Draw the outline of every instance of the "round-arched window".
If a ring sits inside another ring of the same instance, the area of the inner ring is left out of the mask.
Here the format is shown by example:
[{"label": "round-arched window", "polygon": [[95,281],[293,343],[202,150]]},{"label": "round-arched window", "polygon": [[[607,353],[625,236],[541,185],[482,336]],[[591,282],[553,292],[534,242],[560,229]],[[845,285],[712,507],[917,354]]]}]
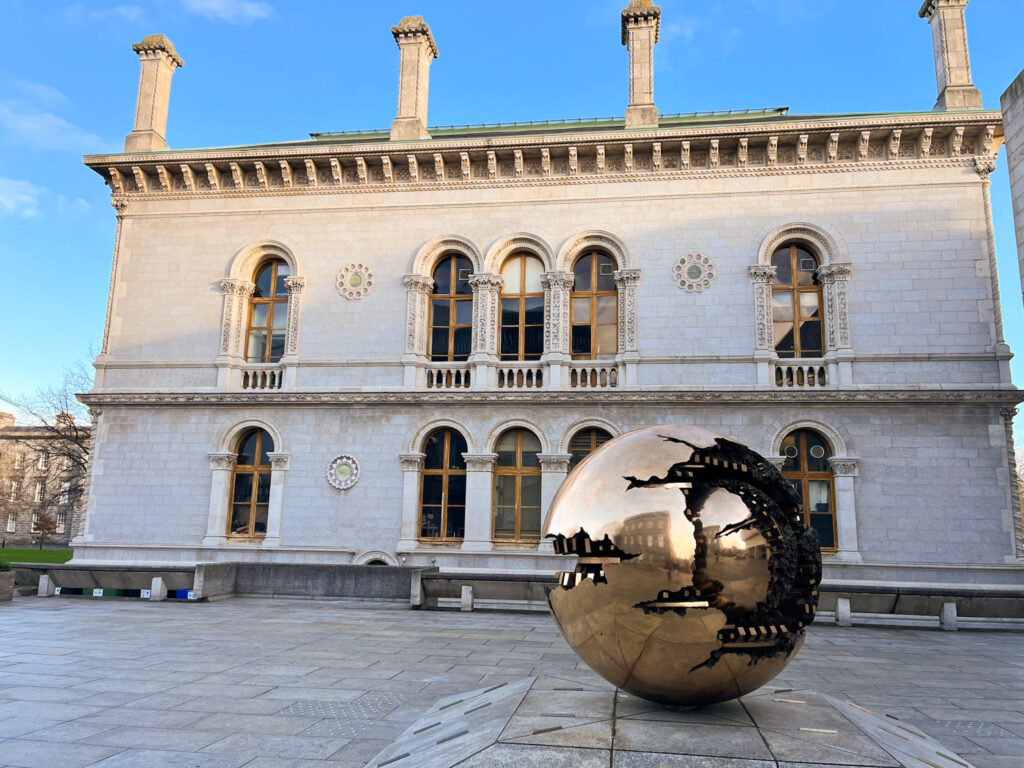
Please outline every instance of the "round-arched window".
[{"label": "round-arched window", "polygon": [[569,444],[569,449],[572,457],[569,464],[570,469],[574,468],[587,456],[599,447],[612,439],[612,435],[602,428],[586,428],[577,432],[572,438]]},{"label": "round-arched window", "polygon": [[463,455],[467,449],[466,439],[457,431],[448,427],[433,432],[426,438],[423,450],[425,455],[421,480],[420,539],[463,539],[465,527],[466,479],[466,467]]},{"label": "round-arched window", "polygon": [[271,463],[268,454],[274,452],[274,443],[270,434],[264,429],[253,429],[244,433],[239,439],[232,485],[231,510],[228,532],[231,536],[261,537],[266,534],[272,473]]},{"label": "round-arched window", "polygon": [[617,352],[618,324],[617,292],[614,279],[615,263],[609,255],[595,251],[584,254],[576,261],[573,268],[574,282],[571,294],[571,351],[574,359],[591,359],[601,356],[613,355]]},{"label": "round-arched window", "polygon": [[541,445],[536,435],[525,429],[511,429],[500,435],[495,448],[497,458],[494,476],[494,540],[519,541],[539,541],[541,524],[541,474],[539,456]]},{"label": "round-arched window", "polygon": [[791,483],[801,498],[805,525],[816,529],[822,550],[835,550],[837,546],[833,474],[829,461],[832,454],[828,442],[818,433],[809,429],[799,429],[787,435],[781,443],[781,452],[785,459],[781,472]]},{"label": "round-arched window", "polygon": [[430,346],[429,354],[432,361],[438,362],[467,360],[471,352],[472,330],[473,296],[469,278],[472,273],[472,262],[464,256],[453,254],[442,258],[433,271],[434,289],[431,299]]},{"label": "round-arched window", "polygon": [[250,303],[246,344],[246,361],[252,363],[277,363],[284,354],[288,311],[288,292],[284,281],[290,273],[287,263],[281,259],[273,259],[264,262],[257,268],[253,280],[255,287]]},{"label": "round-arched window", "polygon": [[820,358],[824,351],[822,289],[816,273],[821,262],[815,254],[802,245],[793,243],[781,246],[774,252],[771,264],[777,268],[772,287],[774,347],[779,358]]},{"label": "round-arched window", "polygon": [[519,361],[539,360],[544,351],[544,294],[541,279],[544,264],[539,258],[526,254],[516,254],[505,260],[501,270],[503,285],[500,298],[501,328],[499,347],[500,360]]}]

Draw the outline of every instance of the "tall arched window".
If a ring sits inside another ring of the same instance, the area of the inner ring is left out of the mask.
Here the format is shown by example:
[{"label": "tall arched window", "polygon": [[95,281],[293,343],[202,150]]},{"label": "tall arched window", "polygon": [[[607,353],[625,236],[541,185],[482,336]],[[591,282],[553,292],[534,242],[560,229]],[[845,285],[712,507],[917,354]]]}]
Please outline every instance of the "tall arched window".
[{"label": "tall arched window", "polygon": [[432,361],[466,361],[471,353],[473,296],[469,280],[473,265],[467,257],[453,254],[442,258],[434,270],[433,277],[435,284],[431,304],[430,357]]},{"label": "tall arched window", "polygon": [[586,428],[577,432],[572,438],[569,444],[569,449],[572,457],[569,463],[569,469],[575,468],[587,456],[599,447],[612,439],[612,435],[605,430],[598,428]]},{"label": "tall arched window", "polygon": [[263,262],[256,271],[254,279],[255,287],[250,304],[246,352],[246,361],[252,363],[269,363],[278,362],[284,354],[288,311],[288,292],[284,280],[290,273],[287,263],[280,258]]},{"label": "tall arched window", "polygon": [[574,359],[590,359],[616,353],[618,336],[617,293],[614,277],[615,262],[605,254],[597,251],[586,253],[577,260],[573,268],[574,282],[571,297],[571,350]]},{"label": "tall arched window", "polygon": [[503,285],[501,297],[501,309],[500,360],[517,361],[539,360],[544,350],[544,297],[541,279],[543,264],[539,258],[524,253],[507,258],[501,270]]},{"label": "tall arched window", "polygon": [[271,483],[271,464],[268,454],[274,451],[274,443],[270,434],[262,429],[253,429],[243,434],[239,441],[232,485],[232,503],[228,534],[238,536],[262,536],[266,535]]},{"label": "tall arched window", "polygon": [[425,456],[421,484],[420,523],[420,537],[426,539],[463,539],[465,524],[466,468],[463,454],[467,449],[465,438],[457,431],[445,428],[434,431],[427,438],[424,445]]},{"label": "tall arched window", "polygon": [[819,260],[815,254],[799,244],[786,244],[776,250],[771,259],[776,271],[772,286],[772,298],[775,352],[782,358],[812,358],[821,357],[824,351],[822,328],[822,289],[817,276]]},{"label": "tall arched window", "polygon": [[538,454],[541,449],[540,440],[531,432],[524,429],[510,429],[502,434],[496,443],[497,458],[494,477],[494,539],[501,541],[538,541],[540,536],[541,516],[541,474]]},{"label": "tall arched window", "polygon": [[817,531],[822,550],[835,550],[837,539],[833,485],[833,474],[828,460],[832,452],[826,440],[816,432],[806,429],[799,429],[786,436],[781,445],[781,453],[786,458],[781,471],[801,496],[805,524]]}]

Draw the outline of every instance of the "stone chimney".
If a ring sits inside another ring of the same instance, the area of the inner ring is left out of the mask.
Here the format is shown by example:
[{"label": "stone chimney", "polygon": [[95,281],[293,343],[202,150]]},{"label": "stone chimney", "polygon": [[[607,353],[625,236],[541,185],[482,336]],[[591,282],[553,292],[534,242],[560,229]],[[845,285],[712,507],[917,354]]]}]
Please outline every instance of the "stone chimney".
[{"label": "stone chimney", "polygon": [[933,44],[938,92],[938,99],[934,108],[940,110],[982,109],[981,92],[972,84],[965,21],[965,10],[968,0],[925,0],[919,10],[919,16],[928,20],[932,30]]},{"label": "stone chimney", "polygon": [[167,148],[165,134],[169,101],[171,78],[175,69],[184,66],[184,62],[177,54],[171,42],[163,35],[151,35],[131,47],[139,56],[141,68],[134,129],[125,139],[125,152],[162,150]]},{"label": "stone chimney", "polygon": [[661,9],[649,0],[631,0],[628,7],[621,12],[621,43],[627,46],[629,58],[629,102],[625,117],[626,128],[658,127],[658,113],[653,100],[653,49],[659,37]]},{"label": "stone chimney", "polygon": [[420,16],[410,16],[402,19],[400,23],[391,30],[400,51],[400,71],[397,116],[391,127],[390,136],[391,141],[414,140],[430,138],[427,128],[427,117],[429,74],[431,60],[438,57],[438,50],[429,27]]}]

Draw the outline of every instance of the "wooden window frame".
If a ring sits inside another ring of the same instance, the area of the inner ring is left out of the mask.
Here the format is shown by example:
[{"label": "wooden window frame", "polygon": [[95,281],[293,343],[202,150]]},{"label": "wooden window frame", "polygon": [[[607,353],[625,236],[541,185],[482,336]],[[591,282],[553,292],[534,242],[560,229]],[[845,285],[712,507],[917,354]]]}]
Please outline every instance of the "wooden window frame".
[{"label": "wooden window frame", "polygon": [[[521,534],[522,498],[522,477],[527,476],[543,477],[540,466],[534,467],[522,467],[522,461],[523,451],[522,446],[524,434],[530,433],[534,438],[540,440],[530,430],[520,427],[512,427],[511,430],[516,432],[516,467],[503,467],[495,463],[494,474],[492,482],[492,541],[499,543],[528,543],[535,544],[540,541],[540,534],[535,538],[523,538]],[[514,536],[510,538],[499,538],[496,534],[497,503],[496,505],[498,478],[502,476],[515,476],[515,517]],[[540,511],[542,527],[544,510],[542,501]],[[504,431],[495,443],[496,448],[504,436]]]},{"label": "wooden window frame", "polygon": [[[230,538],[243,539],[250,539],[265,538],[266,532],[259,533],[254,530],[259,484],[259,477],[264,474],[272,476],[272,466],[259,464],[260,458],[263,452],[263,437],[270,434],[262,428],[245,430],[236,442],[236,457],[244,441],[255,432],[257,436],[253,459],[254,464],[248,465],[241,465],[236,462],[233,468],[228,500],[227,531],[226,535]],[[237,479],[242,474],[252,475],[252,490],[249,503],[249,520],[246,533],[232,532],[232,523],[234,518],[235,490]],[[270,507],[268,498],[268,526]]]},{"label": "wooden window frame", "polygon": [[[442,465],[442,469],[428,469],[424,466],[420,472],[419,495],[417,526],[417,539],[424,542],[461,542],[464,537],[447,537],[447,525],[449,496],[448,492],[449,478],[454,475],[466,476],[467,469],[457,470],[450,468],[451,435],[456,431],[449,427],[443,427],[439,430],[436,430],[427,436],[423,444],[439,431],[444,432],[444,443]],[[440,529],[441,535],[437,537],[423,536],[423,499],[424,479],[428,476],[442,476],[442,496]],[[465,518],[466,506],[464,502],[463,507],[464,520],[463,525],[463,534],[465,530]]]},{"label": "wooden window frame", "polygon": [[[619,317],[618,294],[617,288],[606,291],[599,291],[595,290],[599,273],[599,256],[604,256],[612,261],[614,268],[615,260],[603,251],[593,250],[580,255],[574,262],[573,267],[585,258],[591,257],[591,291],[578,291],[574,288],[570,293],[570,353],[573,360],[592,360],[599,359],[597,340],[598,331],[597,312],[598,298],[610,296],[615,299],[616,319],[615,350],[611,352],[601,353],[600,357],[604,359],[615,356],[618,352],[618,335]],[[590,353],[586,354],[572,352],[572,328],[576,326],[590,325]],[[589,323],[577,323],[575,319],[575,300],[589,297]]]},{"label": "wooden window frame", "polygon": [[[520,259],[520,292],[516,294],[500,293],[498,303],[499,321],[498,346],[497,352],[500,362],[535,362],[540,360],[544,353],[543,344],[541,351],[535,360],[525,360],[525,344],[526,328],[538,326],[525,324],[525,300],[531,298],[540,298],[543,304],[545,297],[545,291],[525,293],[526,271],[526,264],[528,259],[534,259],[541,263],[543,270],[543,261],[534,254],[527,252],[521,252],[510,255],[502,265],[501,273],[509,260]],[[506,327],[510,328],[514,327],[518,328],[518,350],[515,359],[505,359],[502,354],[502,330]],[[504,314],[503,305],[505,299],[518,299],[518,322],[516,326],[507,325],[503,323]],[[543,321],[540,326],[542,339],[544,334]]]},{"label": "wooden window frame", "polygon": [[790,267],[790,286],[778,286],[773,279],[771,286],[772,296],[777,292],[791,294],[793,310],[793,343],[794,347],[791,358],[789,351],[778,351],[774,336],[774,310],[773,314],[773,350],[780,359],[801,359],[805,357],[801,348],[800,333],[800,294],[813,292],[817,297],[819,315],[817,319],[821,341],[821,347],[817,354],[807,359],[820,359],[826,351],[824,294],[820,283],[807,286],[796,285],[796,276],[797,249],[803,249],[815,258],[817,265],[816,270],[821,268],[821,258],[812,248],[802,243],[792,242],[781,246],[774,251],[771,258],[773,264],[777,254],[784,249],[789,249]]},{"label": "wooden window frame", "polygon": [[831,468],[826,472],[811,472],[802,468],[808,466],[806,438],[809,433],[813,433],[826,446],[827,452],[825,457],[826,461],[832,456],[832,450],[829,441],[821,434],[813,430],[801,428],[787,434],[783,440],[793,435],[797,436],[798,463],[801,469],[797,470],[782,470],[783,477],[789,481],[800,481],[801,505],[801,513],[804,520],[805,527],[810,527],[811,521],[811,512],[808,505],[809,491],[809,480],[826,480],[829,484],[829,511],[832,519],[833,537],[834,547],[822,546],[822,552],[833,553],[838,550],[838,538],[837,515],[835,496],[835,477]]},{"label": "wooden window frame", "polygon": [[[287,348],[287,318],[289,297],[287,291],[283,297],[278,296],[276,292],[277,288],[278,270],[281,265],[288,267],[287,261],[280,258],[273,258],[261,262],[253,272],[254,279],[268,264],[272,267],[270,287],[270,295],[265,297],[252,297],[249,302],[248,315],[245,339],[245,351],[244,358],[247,363],[276,363],[280,361],[280,357],[274,358],[272,351],[272,345],[275,315],[282,310],[285,314],[285,327],[276,330],[285,332],[285,344]],[[267,343],[262,360],[250,360],[249,348],[252,331],[261,331],[267,334]],[[255,310],[258,305],[268,305],[266,326],[253,326],[252,322]]]},{"label": "wooden window frame", "polygon": [[[452,268],[448,294],[432,293],[430,297],[430,317],[428,333],[428,356],[432,362],[463,362],[467,361],[472,352],[467,353],[466,358],[455,359],[454,349],[455,331],[459,328],[470,328],[470,334],[472,339],[472,303],[474,297],[472,291],[468,294],[456,294],[456,289],[458,281],[457,266],[459,259],[464,259],[470,262],[471,276],[472,274],[472,262],[465,255],[458,253],[450,253],[442,257],[435,266],[431,274],[435,275],[440,267],[447,261],[452,261]],[[435,328],[434,317],[434,304],[435,300],[444,300],[448,301],[449,316],[447,354],[442,357],[433,353],[433,332]],[[470,323],[459,324],[455,322],[457,315],[457,302],[469,302],[471,309]]]}]

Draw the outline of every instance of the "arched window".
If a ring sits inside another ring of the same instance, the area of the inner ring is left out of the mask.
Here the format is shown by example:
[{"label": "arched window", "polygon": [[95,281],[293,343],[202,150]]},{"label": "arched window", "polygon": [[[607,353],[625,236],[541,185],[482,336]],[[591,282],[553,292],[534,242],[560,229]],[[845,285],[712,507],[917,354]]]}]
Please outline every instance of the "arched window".
[{"label": "arched window", "polygon": [[430,357],[432,361],[466,361],[471,353],[473,296],[468,277],[472,274],[472,263],[467,257],[453,254],[442,258],[434,270],[433,277],[435,283],[431,304]]},{"label": "arched window", "polygon": [[822,289],[817,276],[819,260],[815,254],[799,244],[786,244],[777,249],[771,258],[776,271],[772,286],[772,297],[774,336],[774,348],[780,358],[820,358],[824,351],[822,328]]},{"label": "arched window", "polygon": [[785,459],[781,472],[791,483],[801,497],[805,524],[816,529],[822,550],[835,550],[837,539],[833,485],[833,474],[828,460],[831,454],[830,447],[824,438],[816,432],[806,429],[799,429],[786,436],[781,445],[781,452]]},{"label": "arched window", "polygon": [[265,536],[267,529],[272,470],[268,454],[274,451],[274,442],[270,434],[262,429],[253,429],[243,434],[238,443],[238,450],[232,485],[232,503],[228,534],[235,536]]},{"label": "arched window", "polygon": [[288,311],[288,292],[284,282],[290,273],[287,263],[280,258],[263,262],[257,269],[254,279],[255,287],[250,304],[246,352],[246,361],[252,363],[269,363],[278,362],[284,354]]},{"label": "arched window", "polygon": [[612,435],[600,428],[586,428],[577,432],[572,438],[569,444],[569,449],[572,457],[569,463],[570,470],[574,468],[587,456],[599,447],[612,439]]},{"label": "arched window", "polygon": [[597,251],[584,254],[575,263],[573,268],[574,282],[571,297],[571,350],[574,359],[593,359],[600,356],[613,355],[617,352],[618,328],[617,292],[614,278],[615,262],[605,254]]},{"label": "arched window", "polygon": [[444,428],[435,431],[428,436],[424,445],[425,456],[421,483],[420,538],[429,539],[463,539],[465,524],[466,468],[463,454],[467,449],[465,438],[456,430]]},{"label": "arched window", "polygon": [[508,361],[539,360],[544,350],[544,297],[541,279],[543,264],[539,258],[520,253],[507,259],[502,267],[503,288],[501,296],[501,310],[500,359]]},{"label": "arched window", "polygon": [[539,439],[530,431],[523,429],[510,429],[502,434],[496,444],[497,459],[494,477],[494,539],[508,541],[538,541],[540,536],[541,516],[541,476],[539,454],[541,447]]}]

